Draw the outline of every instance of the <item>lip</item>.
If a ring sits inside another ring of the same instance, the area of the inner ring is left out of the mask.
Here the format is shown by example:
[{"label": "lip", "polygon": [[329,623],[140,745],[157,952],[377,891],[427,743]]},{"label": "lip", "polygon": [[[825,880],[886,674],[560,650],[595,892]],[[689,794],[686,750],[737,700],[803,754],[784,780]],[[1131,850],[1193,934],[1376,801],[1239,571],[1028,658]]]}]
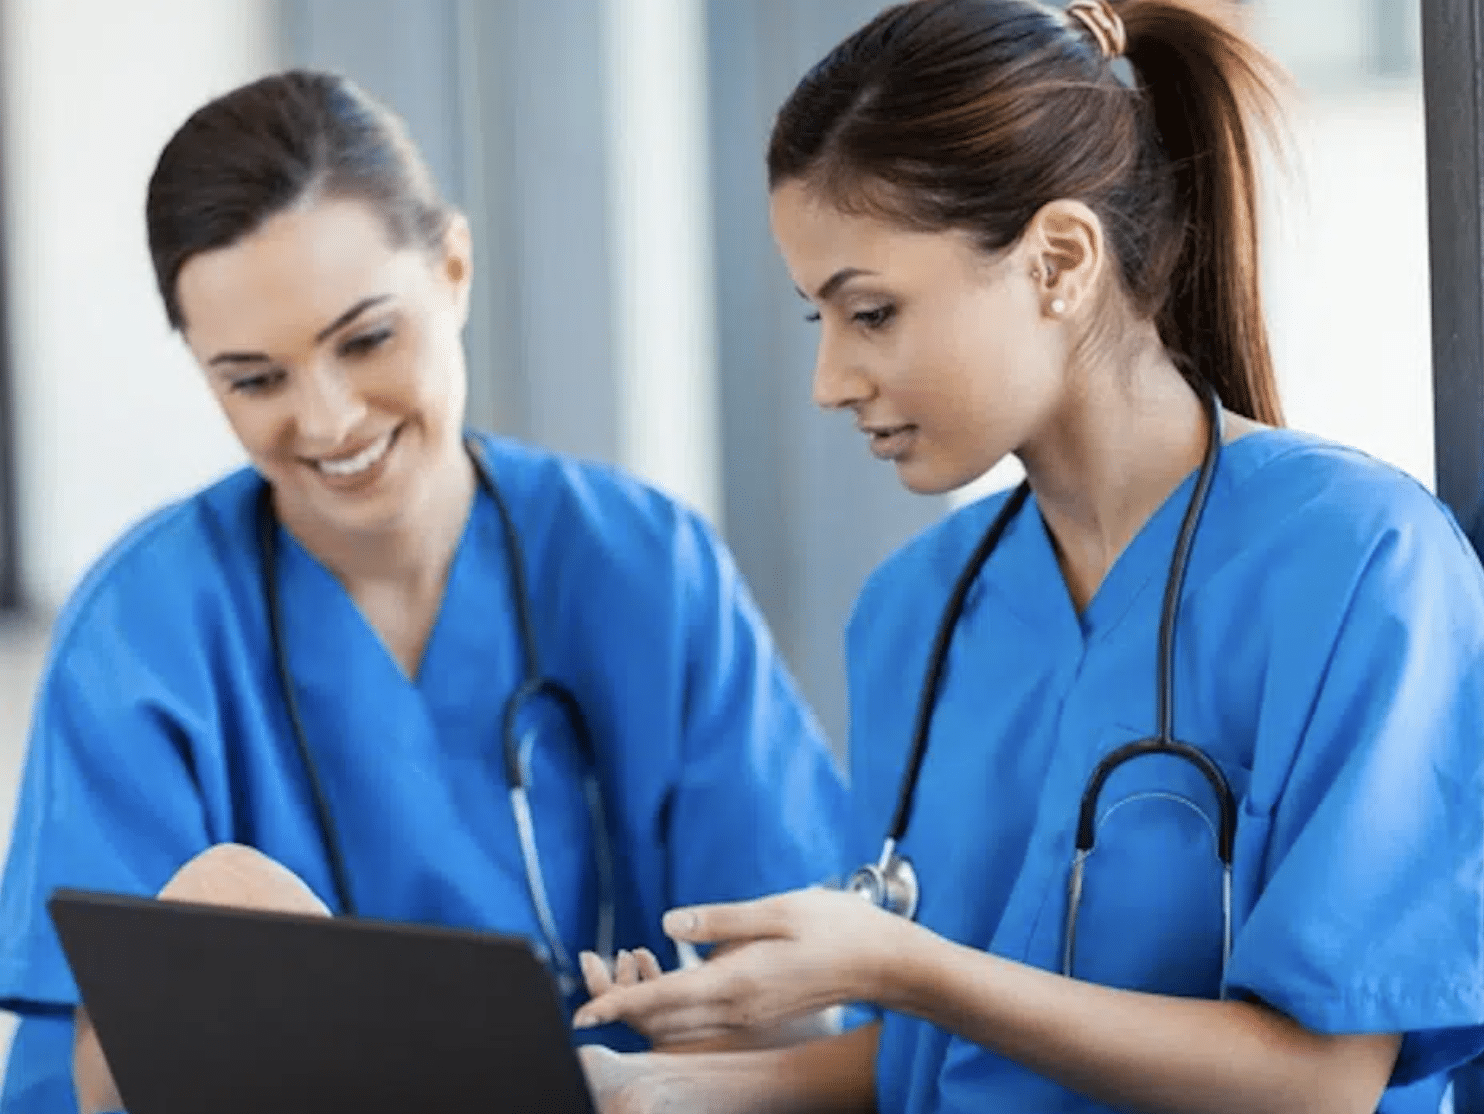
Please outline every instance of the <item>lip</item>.
[{"label": "lip", "polygon": [[[319,458],[304,458],[304,462],[322,484],[338,492],[350,492],[365,489],[375,484],[386,470],[395,452],[404,426],[398,425],[389,432],[363,442],[354,449]],[[376,462],[363,470],[350,475],[335,475],[326,472],[318,466],[321,462],[333,464],[351,459],[375,445],[384,438],[388,439],[387,448]]]},{"label": "lip", "polygon": [[917,428],[909,424],[890,426],[860,426],[861,432],[867,437],[869,449],[878,459],[890,461],[898,460],[907,454],[915,441]]}]

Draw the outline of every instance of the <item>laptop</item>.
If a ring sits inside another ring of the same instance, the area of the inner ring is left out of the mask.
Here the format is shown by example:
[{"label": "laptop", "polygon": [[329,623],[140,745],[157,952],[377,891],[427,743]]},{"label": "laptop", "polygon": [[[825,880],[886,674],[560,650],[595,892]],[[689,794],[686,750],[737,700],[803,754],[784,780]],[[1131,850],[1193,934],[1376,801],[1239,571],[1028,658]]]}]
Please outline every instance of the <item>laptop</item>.
[{"label": "laptop", "polygon": [[374,921],[249,911],[64,889],[52,894],[49,913],[129,1114],[322,1114],[329,1110],[358,1114],[464,1114],[480,1109],[517,1114],[596,1114],[553,978],[525,939],[472,931]]}]

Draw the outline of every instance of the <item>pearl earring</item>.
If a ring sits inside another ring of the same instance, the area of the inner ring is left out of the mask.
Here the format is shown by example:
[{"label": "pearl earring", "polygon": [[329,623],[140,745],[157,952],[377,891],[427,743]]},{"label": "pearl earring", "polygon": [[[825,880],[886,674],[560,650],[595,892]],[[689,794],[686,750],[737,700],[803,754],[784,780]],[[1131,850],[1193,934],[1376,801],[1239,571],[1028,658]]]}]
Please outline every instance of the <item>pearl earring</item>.
[{"label": "pearl earring", "polygon": [[1059,315],[1065,312],[1067,307],[1065,302],[1062,298],[1057,298],[1052,301],[1050,306],[1051,312],[1055,315]]}]

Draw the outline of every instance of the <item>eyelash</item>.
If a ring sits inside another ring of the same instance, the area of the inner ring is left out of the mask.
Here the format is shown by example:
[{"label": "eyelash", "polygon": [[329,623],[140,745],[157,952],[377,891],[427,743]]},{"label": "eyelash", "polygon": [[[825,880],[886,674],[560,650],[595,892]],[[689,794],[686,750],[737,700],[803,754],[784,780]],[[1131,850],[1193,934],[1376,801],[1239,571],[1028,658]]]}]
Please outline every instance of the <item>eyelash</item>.
[{"label": "eyelash", "polygon": [[266,393],[278,385],[284,379],[284,373],[280,371],[272,371],[231,381],[230,390],[234,392],[249,395],[257,395]]},{"label": "eyelash", "polygon": [[387,326],[373,331],[359,335],[348,340],[341,346],[341,354],[350,357],[361,357],[367,355],[379,347],[393,336],[393,330]]},{"label": "eyelash", "polygon": [[[384,328],[349,339],[340,347],[341,356],[360,359],[370,354],[392,337],[393,329]],[[230,389],[234,392],[250,395],[258,395],[266,393],[283,382],[284,374],[281,369],[247,377],[231,382]]]},{"label": "eyelash", "polygon": [[[895,306],[886,305],[874,309],[861,311],[852,315],[852,321],[869,330],[876,330],[882,328],[891,320],[895,313]],[[805,314],[805,320],[814,324],[822,319],[819,311],[813,311]]]}]

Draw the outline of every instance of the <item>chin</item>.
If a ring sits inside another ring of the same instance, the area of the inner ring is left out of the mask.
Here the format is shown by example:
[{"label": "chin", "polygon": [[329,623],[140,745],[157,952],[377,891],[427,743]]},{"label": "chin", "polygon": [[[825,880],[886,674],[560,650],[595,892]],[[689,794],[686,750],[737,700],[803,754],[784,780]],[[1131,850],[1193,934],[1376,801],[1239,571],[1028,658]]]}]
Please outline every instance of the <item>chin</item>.
[{"label": "chin", "polygon": [[944,476],[941,472],[924,467],[909,460],[897,462],[898,477],[904,488],[914,494],[924,496],[944,496],[956,490],[968,481],[957,476]]}]

